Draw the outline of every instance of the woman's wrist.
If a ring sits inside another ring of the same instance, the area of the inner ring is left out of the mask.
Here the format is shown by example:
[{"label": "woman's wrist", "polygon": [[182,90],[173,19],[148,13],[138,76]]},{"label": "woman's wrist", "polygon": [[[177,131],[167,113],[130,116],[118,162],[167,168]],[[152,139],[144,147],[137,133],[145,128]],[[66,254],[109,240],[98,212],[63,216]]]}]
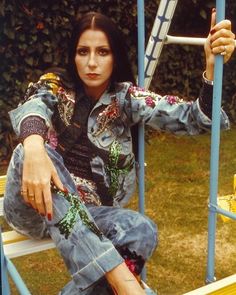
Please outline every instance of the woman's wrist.
[{"label": "woman's wrist", "polygon": [[214,64],[211,64],[207,63],[206,65],[206,69],[204,73],[205,73],[205,78],[210,81],[213,81],[214,77]]},{"label": "woman's wrist", "polygon": [[43,147],[44,149],[44,141],[43,137],[37,134],[34,134],[30,135],[24,139],[23,144],[25,149],[32,149],[39,148]]},{"label": "woman's wrist", "polygon": [[211,85],[213,85],[213,75],[211,78],[211,75],[207,74],[207,71],[204,71],[202,75],[203,80],[206,84]]}]

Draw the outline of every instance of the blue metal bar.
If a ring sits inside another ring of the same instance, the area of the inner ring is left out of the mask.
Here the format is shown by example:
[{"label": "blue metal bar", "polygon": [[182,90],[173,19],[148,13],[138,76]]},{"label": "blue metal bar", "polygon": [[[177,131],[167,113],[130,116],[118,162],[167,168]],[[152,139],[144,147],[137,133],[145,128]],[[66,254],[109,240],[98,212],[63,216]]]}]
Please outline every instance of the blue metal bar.
[{"label": "blue metal bar", "polygon": [[20,275],[16,269],[13,263],[6,257],[5,258],[7,269],[18,290],[21,295],[31,295],[30,291],[28,289],[25,284]]},{"label": "blue metal bar", "polygon": [[3,246],[1,235],[1,228],[0,231],[0,260],[1,258],[0,265],[0,278],[1,276],[0,284],[0,294],[5,295],[10,295],[10,288],[8,280],[7,271],[11,277],[17,288],[19,292],[19,294],[24,295],[29,295],[31,294],[25,284],[15,267],[13,263],[4,255]]},{"label": "blue metal bar", "polygon": [[[220,116],[221,102],[222,88],[223,66],[223,56],[218,55],[215,57],[214,76],[213,98],[212,121],[211,146],[210,171],[210,202],[213,206],[217,206],[218,179],[219,156],[220,134]],[[207,271],[207,275],[206,282],[209,283],[215,280],[214,274],[215,262],[215,243],[216,221],[216,213],[209,209],[208,222],[208,248]],[[225,18],[225,0],[216,0],[216,21],[217,23]]]},{"label": "blue metal bar", "polygon": [[209,206],[209,210],[213,212],[218,213],[225,216],[230,218],[236,220],[236,214],[229,211],[223,209],[218,206],[210,204]]},{"label": "blue metal bar", "polygon": [[[141,87],[145,86],[144,85],[144,56],[145,52],[144,48],[145,42],[145,31],[144,8],[144,1],[142,0],[138,0],[138,85]],[[145,151],[144,140],[144,131],[145,133],[144,123],[140,123],[139,128],[139,208],[140,212],[144,214],[145,208],[145,196],[144,198],[145,190],[144,182],[145,176],[144,162],[145,160],[144,155]]]},{"label": "blue metal bar", "polygon": [[10,295],[10,290],[7,273],[7,269],[6,262],[3,250],[3,247],[1,235],[1,228],[0,230],[0,294],[5,295]]},{"label": "blue metal bar", "polygon": [[[139,123],[138,140],[138,150],[139,172],[138,178],[139,182],[139,209],[140,213],[145,214],[145,165],[144,167],[145,159],[145,145],[144,141],[145,135],[145,129],[144,122]],[[137,0],[138,12],[138,85],[142,88],[144,85],[144,67],[145,45],[145,27],[144,4],[144,0]],[[144,268],[141,275],[143,281],[146,281],[146,271]]]}]

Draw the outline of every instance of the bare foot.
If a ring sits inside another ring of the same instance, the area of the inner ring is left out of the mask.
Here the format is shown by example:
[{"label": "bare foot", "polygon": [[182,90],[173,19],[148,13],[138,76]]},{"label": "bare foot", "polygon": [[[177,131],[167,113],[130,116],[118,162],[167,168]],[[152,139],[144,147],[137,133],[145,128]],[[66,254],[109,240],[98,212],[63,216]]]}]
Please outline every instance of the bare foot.
[{"label": "bare foot", "polygon": [[108,281],[111,285],[113,289],[115,294],[120,295],[143,295],[146,293],[145,292],[140,285],[134,276],[129,270],[125,263],[123,263],[118,266],[109,272],[105,275]]}]

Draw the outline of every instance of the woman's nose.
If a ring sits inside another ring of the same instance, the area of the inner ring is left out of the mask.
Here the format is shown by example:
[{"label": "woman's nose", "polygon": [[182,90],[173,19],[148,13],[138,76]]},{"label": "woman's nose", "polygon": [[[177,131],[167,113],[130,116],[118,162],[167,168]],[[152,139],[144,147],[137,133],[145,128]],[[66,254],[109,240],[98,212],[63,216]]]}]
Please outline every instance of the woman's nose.
[{"label": "woman's nose", "polygon": [[96,57],[94,53],[91,53],[89,56],[88,65],[91,67],[96,67],[97,66],[97,62]]}]

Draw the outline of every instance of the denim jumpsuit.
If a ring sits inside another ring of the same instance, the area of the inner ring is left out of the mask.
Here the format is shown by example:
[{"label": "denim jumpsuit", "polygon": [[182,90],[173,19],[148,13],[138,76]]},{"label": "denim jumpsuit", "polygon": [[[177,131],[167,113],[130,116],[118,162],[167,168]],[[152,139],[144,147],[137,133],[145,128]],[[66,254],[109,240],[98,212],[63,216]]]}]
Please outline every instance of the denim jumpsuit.
[{"label": "denim jumpsuit", "polygon": [[[161,96],[155,93],[133,86],[129,83],[119,83],[113,93],[106,91],[93,107],[86,119],[87,136],[94,148],[95,152],[92,156],[90,163],[94,178],[102,182],[112,201],[112,205],[108,206],[102,202],[100,206],[96,206],[82,202],[74,181],[63,162],[63,151],[68,148],[64,140],[60,141],[60,131],[54,126],[53,115],[58,111],[58,117],[65,129],[73,125],[78,127],[78,131],[72,134],[79,134],[81,127],[73,122],[79,94],[65,88],[59,76],[52,73],[42,76],[38,82],[33,85],[34,91],[27,96],[25,102],[10,112],[11,121],[16,134],[20,135],[21,124],[26,117],[35,116],[42,118],[50,131],[54,131],[58,139],[58,146],[62,149],[56,149],[50,143],[50,137],[45,145],[46,150],[53,163],[62,182],[67,188],[70,194],[70,200],[58,191],[52,191],[53,201],[53,217],[52,222],[43,217],[25,203],[20,193],[22,177],[22,168],[24,157],[24,150],[21,143],[14,150],[8,169],[6,191],[4,199],[4,212],[6,220],[16,231],[35,239],[42,239],[50,235],[71,274],[72,279],[59,293],[68,295],[79,294],[112,294],[108,285],[104,280],[104,274],[121,264],[124,260],[119,249],[127,249],[145,262],[151,256],[157,245],[157,227],[149,218],[131,210],[121,208],[127,203],[135,189],[136,166],[132,148],[131,126],[142,121],[146,124],[158,130],[169,131],[176,134],[188,134],[193,135],[205,132],[211,128],[211,121],[202,111],[199,104],[199,100],[188,102],[182,100],[175,96]],[[68,231],[62,230],[63,226],[62,221],[73,206],[77,208]],[[228,118],[222,109],[221,116],[221,128],[229,128]],[[91,188],[85,187],[85,191],[92,193]]]}]

